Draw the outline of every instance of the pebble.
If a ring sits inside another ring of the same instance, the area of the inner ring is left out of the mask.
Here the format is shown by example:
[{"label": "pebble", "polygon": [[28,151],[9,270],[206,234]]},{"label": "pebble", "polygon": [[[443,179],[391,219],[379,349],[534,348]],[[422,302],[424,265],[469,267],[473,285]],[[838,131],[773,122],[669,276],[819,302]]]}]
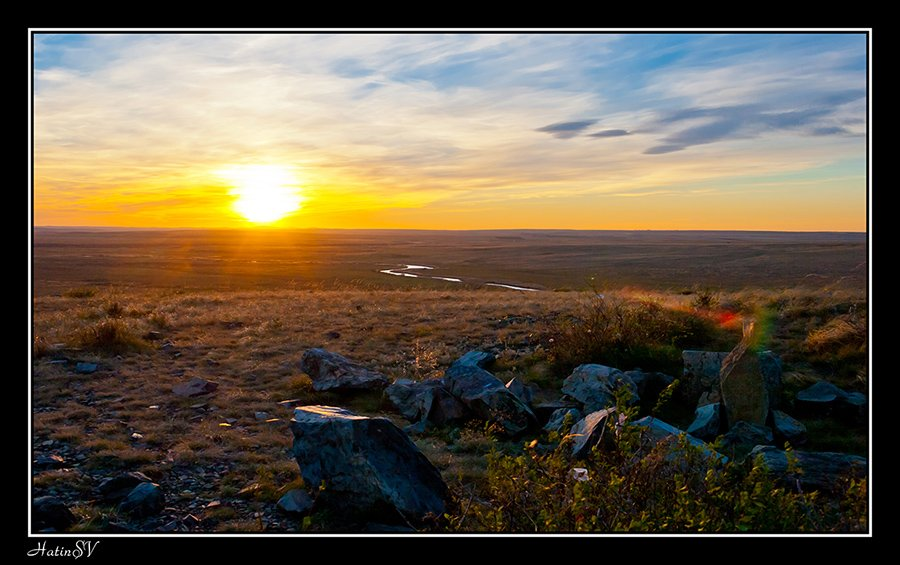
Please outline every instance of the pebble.
[{"label": "pebble", "polygon": [[143,439],[144,436],[142,434],[135,432],[131,434],[131,438],[134,440],[139,440]]},{"label": "pebble", "polygon": [[147,407],[149,408],[147,409],[154,410],[159,410],[160,406],[158,405],[151,405]]},{"label": "pebble", "polygon": [[98,370],[98,366],[96,363],[78,362],[75,368],[75,372],[79,374],[90,374]]},{"label": "pebble", "polygon": [[221,506],[221,502],[219,500],[215,500],[210,502],[204,507],[208,509],[213,508],[215,508]]}]

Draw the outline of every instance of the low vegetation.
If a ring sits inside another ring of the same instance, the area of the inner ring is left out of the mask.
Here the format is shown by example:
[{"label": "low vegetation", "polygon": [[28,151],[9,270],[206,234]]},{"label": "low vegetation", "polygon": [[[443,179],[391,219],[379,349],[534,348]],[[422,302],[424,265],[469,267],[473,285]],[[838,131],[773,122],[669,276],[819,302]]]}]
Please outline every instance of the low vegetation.
[{"label": "low vegetation", "polygon": [[[393,377],[421,379],[437,376],[458,356],[474,348],[497,353],[496,375],[540,385],[537,401],[557,399],[560,384],[574,365],[587,362],[681,374],[680,350],[686,348],[729,350],[740,336],[740,316],[765,314],[769,328],[767,345],[784,359],[787,394],[822,377],[855,391],[867,388],[866,294],[849,290],[811,289],[686,292],[615,291],[526,293],[502,290],[272,290],[224,292],[80,287],[35,297],[33,323],[33,443],[42,452],[61,453],[79,468],[78,479],[68,483],[60,470],[37,471],[34,480],[35,496],[49,492],[76,497],[116,469],[142,471],[161,483],[174,507],[198,520],[197,531],[322,531],[330,526],[319,519],[300,521],[275,513],[273,501],[300,480],[290,453],[289,409],[277,402],[337,404],[362,413],[384,415],[404,427],[407,423],[378,396],[352,397],[314,392],[298,365],[303,350],[323,346]],[[866,483],[848,483],[841,498],[799,493],[771,483],[751,466],[728,465],[708,471],[700,455],[683,446],[675,446],[701,474],[689,473],[660,446],[648,451],[625,433],[611,451],[595,452],[585,461],[570,461],[564,437],[532,436],[524,443],[497,440],[489,428],[472,425],[435,431],[415,441],[453,487],[455,500],[441,531],[541,532],[546,531],[771,532],[858,531],[866,528]],[[822,425],[817,446],[839,446],[864,454],[868,431]],[[82,504],[74,531],[91,531],[118,519],[114,509]],[[181,398],[171,388],[193,376],[218,382],[219,390],[205,398]],[[98,364],[98,371],[84,376],[73,369],[80,360]],[[586,468],[590,481],[574,480],[572,468]]]}]

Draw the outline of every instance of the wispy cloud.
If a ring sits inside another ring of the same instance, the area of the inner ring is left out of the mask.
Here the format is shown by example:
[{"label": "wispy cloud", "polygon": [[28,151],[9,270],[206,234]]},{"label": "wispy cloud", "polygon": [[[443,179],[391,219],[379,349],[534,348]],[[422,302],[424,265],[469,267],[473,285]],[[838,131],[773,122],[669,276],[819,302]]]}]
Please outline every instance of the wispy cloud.
[{"label": "wispy cloud", "polygon": [[196,202],[207,210],[221,209],[227,189],[208,172],[234,163],[280,163],[299,169],[309,209],[425,209],[477,203],[481,206],[511,206],[517,201],[587,195],[597,198],[646,186],[731,179],[760,172],[809,171],[831,162],[862,161],[865,149],[865,43],[861,36],[818,36],[811,40],[784,35],[758,36],[551,34],[240,34],[46,35],[35,36],[34,134],[36,218],[45,222],[78,202],[120,211],[123,222],[137,222],[154,205],[160,215],[167,203]]}]

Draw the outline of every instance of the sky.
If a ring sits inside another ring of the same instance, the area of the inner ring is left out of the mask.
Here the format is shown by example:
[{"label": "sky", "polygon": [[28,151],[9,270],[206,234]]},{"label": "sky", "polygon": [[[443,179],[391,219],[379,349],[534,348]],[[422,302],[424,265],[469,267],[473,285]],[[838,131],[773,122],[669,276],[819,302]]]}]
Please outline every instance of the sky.
[{"label": "sky", "polygon": [[688,34],[684,33],[185,33],[67,34],[35,32],[32,37],[33,87],[33,225],[238,228],[242,227],[472,229],[692,229],[816,231],[865,231],[867,190],[867,36],[863,33]]}]

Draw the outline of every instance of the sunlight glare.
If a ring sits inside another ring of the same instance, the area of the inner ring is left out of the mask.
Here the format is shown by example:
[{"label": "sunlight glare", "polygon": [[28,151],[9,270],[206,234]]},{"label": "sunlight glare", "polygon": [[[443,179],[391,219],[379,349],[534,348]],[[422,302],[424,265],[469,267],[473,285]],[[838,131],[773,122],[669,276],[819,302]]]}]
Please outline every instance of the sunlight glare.
[{"label": "sunlight glare", "polygon": [[232,205],[235,211],[251,222],[256,223],[272,223],[299,210],[303,199],[297,191],[297,177],[290,168],[276,165],[245,165],[230,167],[219,171],[219,176],[228,180],[235,187],[228,193],[237,198]]}]

